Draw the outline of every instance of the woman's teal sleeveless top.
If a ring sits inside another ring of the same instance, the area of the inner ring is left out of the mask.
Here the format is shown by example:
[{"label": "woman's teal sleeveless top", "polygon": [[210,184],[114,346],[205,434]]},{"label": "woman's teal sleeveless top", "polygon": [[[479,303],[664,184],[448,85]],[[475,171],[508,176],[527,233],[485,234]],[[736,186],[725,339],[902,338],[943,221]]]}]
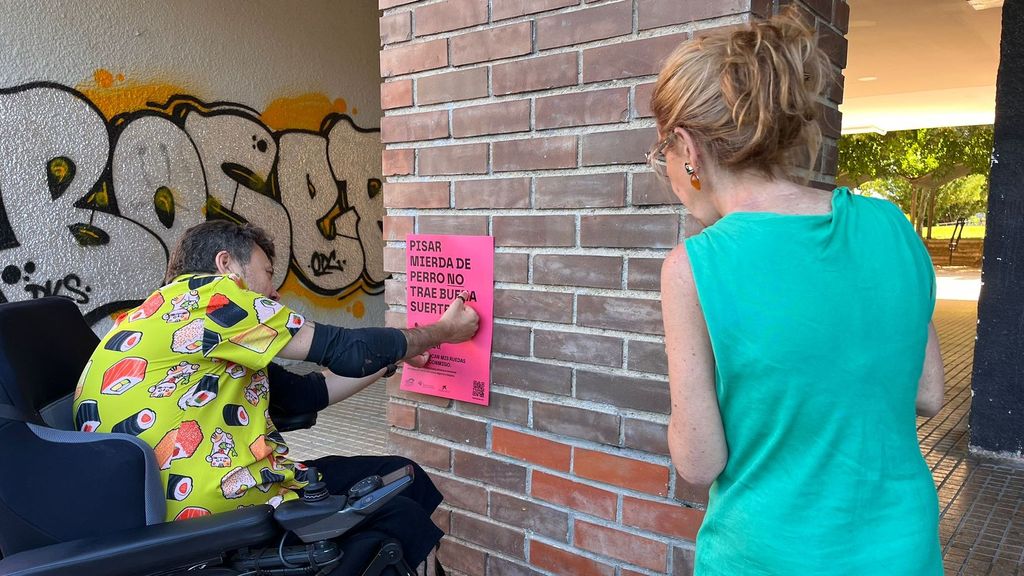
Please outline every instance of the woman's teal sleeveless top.
[{"label": "woman's teal sleeveless top", "polygon": [[906,217],[890,202],[853,195],[842,187],[833,192],[831,213],[824,215],[785,215],[769,213],[732,213],[685,241],[716,361],[716,388],[729,452],[727,464],[711,488],[707,514],[696,541],[696,576],[942,575],[936,490],[916,436],[915,401],[935,295],[935,278],[930,258]]}]

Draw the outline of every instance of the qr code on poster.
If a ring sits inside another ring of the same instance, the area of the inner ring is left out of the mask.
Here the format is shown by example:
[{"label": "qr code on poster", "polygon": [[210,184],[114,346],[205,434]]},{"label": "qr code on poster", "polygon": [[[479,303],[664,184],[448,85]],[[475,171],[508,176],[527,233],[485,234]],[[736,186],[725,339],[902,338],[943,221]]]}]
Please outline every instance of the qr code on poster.
[{"label": "qr code on poster", "polygon": [[474,380],[472,386],[472,396],[475,398],[484,398],[485,394],[485,385],[484,381]]}]

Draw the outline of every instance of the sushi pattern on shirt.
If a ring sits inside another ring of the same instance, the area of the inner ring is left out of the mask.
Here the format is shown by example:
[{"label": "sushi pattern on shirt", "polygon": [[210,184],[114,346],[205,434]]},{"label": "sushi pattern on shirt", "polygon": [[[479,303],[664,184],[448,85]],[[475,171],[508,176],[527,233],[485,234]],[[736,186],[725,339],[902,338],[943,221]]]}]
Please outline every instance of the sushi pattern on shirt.
[{"label": "sushi pattern on shirt", "polygon": [[153,447],[166,489],[167,520],[185,519],[257,504],[276,504],[296,497],[294,490],[306,484],[306,467],[287,458],[288,449],[269,417],[267,366],[305,322],[303,317],[279,303],[247,289],[243,281],[235,275],[185,275],[150,295],[140,306],[119,316],[84,368],[75,393],[73,408],[76,428],[88,432],[116,432],[135,435]]}]

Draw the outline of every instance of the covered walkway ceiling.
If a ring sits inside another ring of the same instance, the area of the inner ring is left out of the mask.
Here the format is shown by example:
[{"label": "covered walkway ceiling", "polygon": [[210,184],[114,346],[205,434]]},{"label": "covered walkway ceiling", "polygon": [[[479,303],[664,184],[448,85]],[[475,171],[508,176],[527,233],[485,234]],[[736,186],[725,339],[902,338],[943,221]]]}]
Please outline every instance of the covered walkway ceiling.
[{"label": "covered walkway ceiling", "polygon": [[1002,4],[1000,0],[848,0],[851,8],[849,34],[848,65],[845,71],[845,94],[842,106],[844,133],[883,132],[917,128],[964,125],[992,124],[994,115],[996,73],[998,68]]}]

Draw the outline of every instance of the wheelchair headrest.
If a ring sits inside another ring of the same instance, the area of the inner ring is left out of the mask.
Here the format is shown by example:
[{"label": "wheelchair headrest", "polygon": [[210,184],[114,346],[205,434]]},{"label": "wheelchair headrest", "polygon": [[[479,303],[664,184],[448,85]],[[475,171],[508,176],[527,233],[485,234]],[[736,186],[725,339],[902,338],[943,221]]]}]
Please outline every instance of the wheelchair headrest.
[{"label": "wheelchair headrest", "polygon": [[32,300],[0,304],[0,403],[8,404],[25,413],[37,414],[40,409],[73,392],[83,368],[88,361],[99,340],[84,320],[77,306],[70,299],[59,297],[48,297]]}]

